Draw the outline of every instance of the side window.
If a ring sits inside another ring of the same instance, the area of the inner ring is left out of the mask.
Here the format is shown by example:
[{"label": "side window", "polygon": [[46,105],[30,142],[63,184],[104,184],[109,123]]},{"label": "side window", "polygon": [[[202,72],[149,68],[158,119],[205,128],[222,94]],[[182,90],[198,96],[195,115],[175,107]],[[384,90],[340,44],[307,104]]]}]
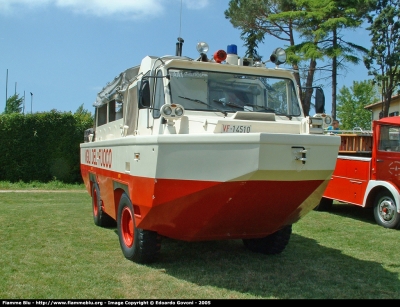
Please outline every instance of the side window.
[{"label": "side window", "polygon": [[107,123],[107,104],[105,104],[98,108],[97,109],[97,126],[99,126],[103,125]]},{"label": "side window", "polygon": [[122,118],[123,116],[123,105],[122,101],[115,101],[115,119],[117,120]]},{"label": "side window", "polygon": [[119,119],[123,117],[122,111],[123,111],[122,105],[122,101],[113,100],[109,102],[96,109],[97,115],[97,126],[100,126],[105,124]]},{"label": "side window", "polygon": [[143,81],[141,84],[141,103],[139,104],[139,108],[146,108],[150,107],[150,91],[149,80],[143,80]]},{"label": "side window", "polygon": [[108,103],[109,107],[108,108],[108,122],[111,122],[119,119],[123,117],[122,111],[123,111],[122,105],[122,101],[118,100],[113,100]]},{"label": "side window", "polygon": [[382,126],[380,130],[381,134],[380,135],[381,138],[379,148],[380,150],[391,151],[400,152],[400,139],[399,134],[400,136],[400,131],[399,127],[391,126]]},{"label": "side window", "polygon": [[381,126],[380,128],[379,145],[378,149],[381,150],[385,150],[388,148],[389,144],[388,145],[389,138],[388,127],[386,126]]},{"label": "side window", "polygon": [[160,110],[162,106],[163,104],[164,106],[165,101],[164,90],[163,79],[162,77],[161,79],[162,73],[160,70],[157,74],[158,77],[161,77],[156,79],[155,95],[154,108],[153,117],[155,118],[159,118],[160,116]]},{"label": "side window", "polygon": [[108,122],[116,121],[115,120],[115,100],[113,100],[108,103],[109,107],[108,112],[109,110],[108,115],[109,113],[108,118]]}]

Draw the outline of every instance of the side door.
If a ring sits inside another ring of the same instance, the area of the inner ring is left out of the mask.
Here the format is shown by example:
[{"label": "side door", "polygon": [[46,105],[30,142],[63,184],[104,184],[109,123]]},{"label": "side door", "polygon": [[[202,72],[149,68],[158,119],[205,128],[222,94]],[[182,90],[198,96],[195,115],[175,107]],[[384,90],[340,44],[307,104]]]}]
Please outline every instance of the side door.
[{"label": "side door", "polygon": [[388,181],[393,183],[397,186],[400,186],[400,127],[393,125],[385,125],[379,124],[375,127],[374,132],[379,137],[376,137],[374,146],[378,149],[376,151],[376,155],[374,158],[375,178],[373,179]]}]

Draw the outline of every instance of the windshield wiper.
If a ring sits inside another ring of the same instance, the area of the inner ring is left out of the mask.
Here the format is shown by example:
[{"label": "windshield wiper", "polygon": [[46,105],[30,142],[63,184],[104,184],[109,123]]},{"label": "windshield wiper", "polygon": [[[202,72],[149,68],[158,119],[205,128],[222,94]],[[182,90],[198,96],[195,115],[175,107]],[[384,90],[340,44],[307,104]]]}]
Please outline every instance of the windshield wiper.
[{"label": "windshield wiper", "polygon": [[251,104],[246,104],[246,106],[249,106],[258,108],[268,111],[275,113],[276,113],[276,110],[271,108],[257,105]]},{"label": "windshield wiper", "polygon": [[244,108],[244,106],[241,106],[231,102],[226,102],[222,100],[219,100],[213,99],[214,102],[217,102],[225,106],[233,107],[243,110]]},{"label": "windshield wiper", "polygon": [[182,96],[177,96],[180,98],[195,102],[205,105],[213,109],[214,110],[218,111],[225,115],[226,116],[227,116],[227,112],[213,107],[213,106],[207,103],[197,99],[194,99]]},{"label": "windshield wiper", "polygon": [[291,120],[292,119],[292,115],[290,115],[282,113],[277,112],[275,109],[267,107],[251,104],[246,104],[246,106],[249,106],[259,108],[264,110],[267,111],[271,112],[277,115],[284,116],[285,116]]}]

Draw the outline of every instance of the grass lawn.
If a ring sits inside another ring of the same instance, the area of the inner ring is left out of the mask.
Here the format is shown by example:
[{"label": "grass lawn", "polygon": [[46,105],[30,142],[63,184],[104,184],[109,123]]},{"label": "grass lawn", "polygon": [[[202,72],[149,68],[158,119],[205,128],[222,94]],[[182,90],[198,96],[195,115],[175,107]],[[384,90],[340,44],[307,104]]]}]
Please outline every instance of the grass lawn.
[{"label": "grass lawn", "polygon": [[201,242],[190,243],[168,239],[162,241],[161,256],[158,262],[148,265],[140,265],[126,260],[120,249],[116,229],[101,228],[94,225],[91,210],[91,200],[83,187],[65,193],[49,192],[0,192],[0,298],[5,299],[86,299],[90,298],[105,299],[334,299],[400,299],[400,231],[386,229],[377,225],[370,210],[342,204],[335,204],[331,213],[313,211],[293,226],[293,234],[285,251],[281,255],[269,256],[253,253],[245,249],[241,240]]}]

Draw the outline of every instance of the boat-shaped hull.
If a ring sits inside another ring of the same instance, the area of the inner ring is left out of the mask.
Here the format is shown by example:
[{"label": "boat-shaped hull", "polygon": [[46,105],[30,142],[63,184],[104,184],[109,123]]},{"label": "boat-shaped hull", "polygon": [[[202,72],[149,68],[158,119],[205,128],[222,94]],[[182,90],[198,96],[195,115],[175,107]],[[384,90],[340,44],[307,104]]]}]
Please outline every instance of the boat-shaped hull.
[{"label": "boat-shaped hull", "polygon": [[[338,150],[338,142],[336,138],[328,138],[321,135],[303,135],[252,133],[247,134],[173,135],[128,137],[117,141],[112,140],[81,145],[81,164],[82,176],[89,192],[94,181],[99,184],[105,212],[116,220],[118,203],[114,200],[123,192],[129,194],[135,213],[135,222],[137,228],[155,231],[161,235],[176,239],[190,241],[263,237],[297,221],[317,205],[333,172],[335,160]],[[299,151],[304,151],[303,157]]]}]

